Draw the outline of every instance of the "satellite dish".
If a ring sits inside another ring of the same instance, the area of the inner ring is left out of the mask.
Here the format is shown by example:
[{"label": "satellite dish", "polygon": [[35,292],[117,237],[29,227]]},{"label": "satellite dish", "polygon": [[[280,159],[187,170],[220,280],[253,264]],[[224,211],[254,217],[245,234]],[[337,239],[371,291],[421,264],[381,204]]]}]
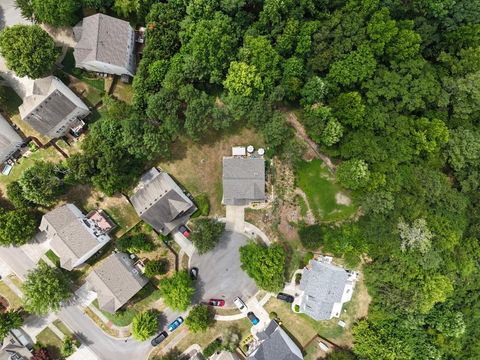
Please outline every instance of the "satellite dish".
[{"label": "satellite dish", "polygon": [[247,152],[251,154],[252,153],[254,152],[254,147],[251,145],[250,144],[247,148]]}]

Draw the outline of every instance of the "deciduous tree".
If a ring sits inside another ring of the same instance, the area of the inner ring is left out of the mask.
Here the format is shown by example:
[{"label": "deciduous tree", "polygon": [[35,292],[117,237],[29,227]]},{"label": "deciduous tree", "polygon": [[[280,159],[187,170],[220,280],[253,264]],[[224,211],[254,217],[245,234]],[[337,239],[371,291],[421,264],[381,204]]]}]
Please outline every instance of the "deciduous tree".
[{"label": "deciduous tree", "polygon": [[160,282],[159,289],[166,305],[172,309],[180,311],[185,311],[191,303],[191,299],[193,295],[194,291],[193,285],[188,273],[185,271],[179,271],[169,278],[163,279]]},{"label": "deciduous tree", "polygon": [[144,341],[155,334],[158,329],[158,313],[153,310],[149,310],[142,312],[135,315],[132,321],[132,334],[134,338],[140,341]]}]

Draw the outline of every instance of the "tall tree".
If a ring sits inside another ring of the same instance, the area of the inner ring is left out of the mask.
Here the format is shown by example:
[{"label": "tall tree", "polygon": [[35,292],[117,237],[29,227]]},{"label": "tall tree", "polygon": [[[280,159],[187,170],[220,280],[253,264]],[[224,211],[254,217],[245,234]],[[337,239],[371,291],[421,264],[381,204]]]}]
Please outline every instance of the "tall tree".
[{"label": "tall tree", "polygon": [[194,291],[193,285],[188,273],[185,271],[179,271],[169,278],[162,279],[159,286],[160,293],[161,293],[165,303],[167,306],[174,310],[185,311],[191,303],[191,299],[193,295]]},{"label": "tall tree", "polygon": [[17,329],[21,327],[23,323],[23,319],[21,315],[18,311],[6,311],[0,314],[0,340],[3,340],[8,335],[10,330]]},{"label": "tall tree", "polygon": [[60,1],[52,0],[32,0],[33,11],[35,20],[57,27],[64,26],[73,26],[79,19],[77,13],[80,9],[81,5],[81,1],[73,0],[64,0]]}]

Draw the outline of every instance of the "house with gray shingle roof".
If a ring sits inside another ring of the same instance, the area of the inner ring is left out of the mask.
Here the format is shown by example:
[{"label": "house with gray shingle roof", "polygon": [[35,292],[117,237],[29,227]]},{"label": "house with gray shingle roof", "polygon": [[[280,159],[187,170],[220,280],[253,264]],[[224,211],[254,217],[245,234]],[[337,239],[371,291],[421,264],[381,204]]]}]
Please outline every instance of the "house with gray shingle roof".
[{"label": "house with gray shingle roof", "polygon": [[177,227],[182,224],[186,223],[197,208],[192,201],[166,172],[153,168],[142,176],[130,199],[131,202],[141,219],[153,227],[155,230],[163,235],[167,235]]},{"label": "house with gray shingle roof", "polygon": [[358,274],[344,269],[331,263],[331,258],[327,257],[322,257],[317,260],[311,260],[303,272],[300,284],[300,288],[301,292],[300,311],[308,315],[316,320],[328,320],[334,317],[339,317],[342,309],[343,304],[351,300],[356,281]]},{"label": "house with gray shingle roof", "polygon": [[60,259],[60,266],[69,271],[81,265],[110,241],[110,237],[99,228],[94,221],[88,219],[74,204],[67,204],[56,208],[43,216],[39,229],[45,232],[47,238],[50,242],[50,246],[53,251]]},{"label": "house with gray shingle roof", "polygon": [[148,279],[143,276],[140,270],[136,268],[133,260],[125,253],[118,252],[112,254],[105,259],[97,266],[91,272],[86,279],[89,288],[97,293],[97,298],[100,309],[108,312],[113,313],[123,306],[129,300],[148,283]]},{"label": "house with gray shingle roof", "polygon": [[247,360],[296,360],[303,359],[302,352],[292,339],[288,335],[275,320],[272,320],[265,330],[257,334],[258,341],[254,343],[253,348],[249,348]]},{"label": "house with gray shingle roof", "polygon": [[248,205],[253,202],[260,202],[265,201],[265,161],[263,157],[257,156],[232,156],[223,158],[223,204],[228,205]]},{"label": "house with gray shingle roof", "polygon": [[94,15],[86,17],[78,24],[74,28],[75,39],[78,41],[74,49],[74,55],[76,67],[95,72],[112,74],[133,76],[135,71],[135,57],[134,53],[135,39],[135,32],[128,22],[123,20],[99,13]]},{"label": "house with gray shingle roof", "polygon": [[28,89],[22,104],[19,108],[21,118],[33,128],[40,133],[50,138],[56,138],[64,136],[70,129],[77,126],[90,112],[87,105],[70,89],[62,82],[57,78],[53,76],[35,80]]},{"label": "house with gray shingle roof", "polygon": [[22,139],[9,123],[8,124],[7,120],[0,115],[0,164],[4,162],[10,158],[17,150],[19,150],[23,143]]}]

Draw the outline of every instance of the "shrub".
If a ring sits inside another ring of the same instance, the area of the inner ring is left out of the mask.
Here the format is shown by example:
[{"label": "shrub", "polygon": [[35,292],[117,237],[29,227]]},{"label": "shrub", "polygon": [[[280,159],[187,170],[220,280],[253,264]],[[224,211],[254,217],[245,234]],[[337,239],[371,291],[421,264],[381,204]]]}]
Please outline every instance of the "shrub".
[{"label": "shrub", "polygon": [[278,316],[278,314],[277,313],[272,311],[272,312],[269,313],[269,318],[272,320],[277,318]]},{"label": "shrub", "polygon": [[140,233],[135,235],[125,236],[119,239],[116,244],[118,249],[121,251],[126,251],[130,253],[146,252],[153,251],[155,247],[148,237],[144,234]]},{"label": "shrub", "polygon": [[214,353],[222,348],[222,343],[221,339],[217,338],[204,349],[202,353],[205,358],[208,358],[214,354]]},{"label": "shrub", "polygon": [[149,310],[144,312],[136,314],[133,319],[132,324],[132,334],[134,338],[140,341],[143,341],[147,339],[151,336],[155,334],[158,329],[158,315],[154,310]]},{"label": "shrub", "polygon": [[321,244],[322,234],[322,230],[320,225],[312,225],[303,227],[299,230],[299,234],[300,240],[303,246],[307,249],[314,250],[319,248]]},{"label": "shrub", "polygon": [[295,276],[295,282],[297,285],[300,284],[301,278],[302,278],[302,274],[297,273]]},{"label": "shrub", "polygon": [[164,259],[160,259],[158,260],[151,260],[146,263],[145,268],[145,273],[144,271],[145,276],[150,277],[157,275],[165,274],[168,270],[168,261]]},{"label": "shrub", "polygon": [[225,223],[218,221],[214,219],[204,218],[196,219],[195,218],[193,230],[191,236],[191,240],[201,255],[211,250],[216,246],[220,239],[224,231],[225,227]]},{"label": "shrub", "polygon": [[208,329],[208,328],[213,322],[213,313],[208,306],[204,305],[196,305],[190,312],[187,318],[186,317],[185,323],[189,330],[194,333],[198,332],[202,332]]},{"label": "shrub", "polygon": [[303,264],[304,266],[308,265],[308,264],[314,257],[314,256],[313,252],[307,252],[304,257],[303,260]]},{"label": "shrub", "polygon": [[295,312],[299,312],[300,311],[300,307],[297,303],[294,307]]},{"label": "shrub", "polygon": [[210,212],[210,203],[207,195],[205,194],[201,194],[195,197],[195,203],[197,207],[198,208],[193,217],[204,216],[208,216]]},{"label": "shrub", "polygon": [[61,350],[61,354],[65,357],[68,357],[74,353],[78,345],[78,341],[73,338],[74,337],[68,336],[64,338]]},{"label": "shrub", "polygon": [[77,77],[82,75],[82,70],[78,68],[74,68],[72,71],[72,73],[74,76],[78,76]]}]

